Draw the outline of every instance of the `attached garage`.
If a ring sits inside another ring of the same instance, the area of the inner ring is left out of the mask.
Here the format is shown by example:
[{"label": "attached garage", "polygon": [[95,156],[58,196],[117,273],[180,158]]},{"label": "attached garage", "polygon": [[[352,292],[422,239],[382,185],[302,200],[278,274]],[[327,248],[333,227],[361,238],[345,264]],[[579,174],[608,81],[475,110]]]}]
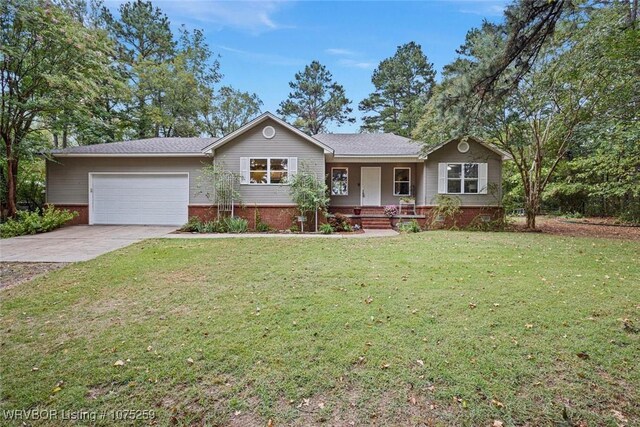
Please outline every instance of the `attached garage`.
[{"label": "attached garage", "polygon": [[148,225],[181,225],[187,222],[188,216],[189,194],[189,174],[176,172],[166,173],[117,173],[93,172],[89,175],[89,224],[118,224],[127,225],[131,224]]}]

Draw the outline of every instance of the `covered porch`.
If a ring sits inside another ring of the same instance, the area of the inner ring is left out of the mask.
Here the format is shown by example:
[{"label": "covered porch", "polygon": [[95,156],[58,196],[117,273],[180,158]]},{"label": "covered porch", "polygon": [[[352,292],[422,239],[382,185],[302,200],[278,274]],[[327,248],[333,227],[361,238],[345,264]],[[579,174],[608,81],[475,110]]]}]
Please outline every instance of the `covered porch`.
[{"label": "covered porch", "polygon": [[[415,220],[423,224],[426,217],[416,208],[424,204],[424,161],[415,161],[415,157],[411,159],[394,158],[374,159],[332,162],[326,164],[327,184],[330,190],[330,198],[329,213],[340,213],[350,218],[352,225],[358,225],[363,228],[376,229],[392,228],[397,222]],[[394,206],[397,211],[390,219],[384,208]]]}]

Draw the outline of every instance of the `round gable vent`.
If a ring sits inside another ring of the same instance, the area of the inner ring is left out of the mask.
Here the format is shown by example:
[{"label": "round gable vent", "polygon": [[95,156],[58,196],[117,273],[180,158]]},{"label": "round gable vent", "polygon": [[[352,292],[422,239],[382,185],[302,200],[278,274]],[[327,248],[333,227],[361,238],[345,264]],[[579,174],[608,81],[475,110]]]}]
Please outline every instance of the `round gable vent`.
[{"label": "round gable vent", "polygon": [[276,132],[274,127],[272,126],[267,126],[263,128],[262,133],[264,137],[268,139],[272,139],[275,136]]},{"label": "round gable vent", "polygon": [[469,146],[468,142],[464,141],[462,141],[458,143],[457,148],[459,152],[464,153],[468,152],[470,147]]}]

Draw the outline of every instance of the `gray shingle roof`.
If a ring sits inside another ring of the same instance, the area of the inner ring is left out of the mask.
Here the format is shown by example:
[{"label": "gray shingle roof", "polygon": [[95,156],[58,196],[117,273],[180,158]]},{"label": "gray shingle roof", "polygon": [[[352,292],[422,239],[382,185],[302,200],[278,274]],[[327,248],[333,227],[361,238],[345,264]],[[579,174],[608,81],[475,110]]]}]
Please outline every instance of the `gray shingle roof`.
[{"label": "gray shingle roof", "polygon": [[64,149],[52,150],[51,154],[150,154],[202,154],[203,149],[217,140],[217,138],[205,138],[193,137],[189,138],[173,137],[171,138],[152,138],[119,142],[72,147]]},{"label": "gray shingle roof", "polygon": [[314,138],[325,144],[333,149],[336,156],[345,155],[379,156],[394,155],[417,156],[420,152],[422,145],[410,139],[390,133],[358,133],[356,134],[320,134],[314,135]]}]

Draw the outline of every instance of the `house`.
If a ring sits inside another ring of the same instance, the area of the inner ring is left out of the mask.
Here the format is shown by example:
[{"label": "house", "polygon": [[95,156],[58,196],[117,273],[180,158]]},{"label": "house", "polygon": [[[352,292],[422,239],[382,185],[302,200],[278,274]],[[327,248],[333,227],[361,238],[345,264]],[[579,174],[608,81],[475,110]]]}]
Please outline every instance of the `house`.
[{"label": "house", "polygon": [[[244,205],[235,207],[235,214],[247,218],[252,226],[256,207],[265,223],[279,229],[289,229],[297,213],[285,180],[303,166],[320,177],[325,177],[330,191],[330,212],[350,215],[352,222],[371,228],[388,226],[389,220],[382,220],[384,205],[398,205],[403,197],[416,200],[405,213],[424,224],[439,194],[459,197],[463,211],[458,223],[465,223],[480,215],[488,219],[503,214],[500,206],[502,162],[509,156],[492,145],[471,137],[449,140],[424,152],[420,143],[392,134],[321,134],[311,137],[267,112],[235,131],[221,138],[154,138],[53,150],[46,162],[47,202],[58,207],[78,211],[77,224],[184,224],[190,216],[210,217],[216,208],[203,191],[202,167],[214,161],[241,177],[238,189]],[[354,208],[360,207],[360,215],[354,215]]]}]

